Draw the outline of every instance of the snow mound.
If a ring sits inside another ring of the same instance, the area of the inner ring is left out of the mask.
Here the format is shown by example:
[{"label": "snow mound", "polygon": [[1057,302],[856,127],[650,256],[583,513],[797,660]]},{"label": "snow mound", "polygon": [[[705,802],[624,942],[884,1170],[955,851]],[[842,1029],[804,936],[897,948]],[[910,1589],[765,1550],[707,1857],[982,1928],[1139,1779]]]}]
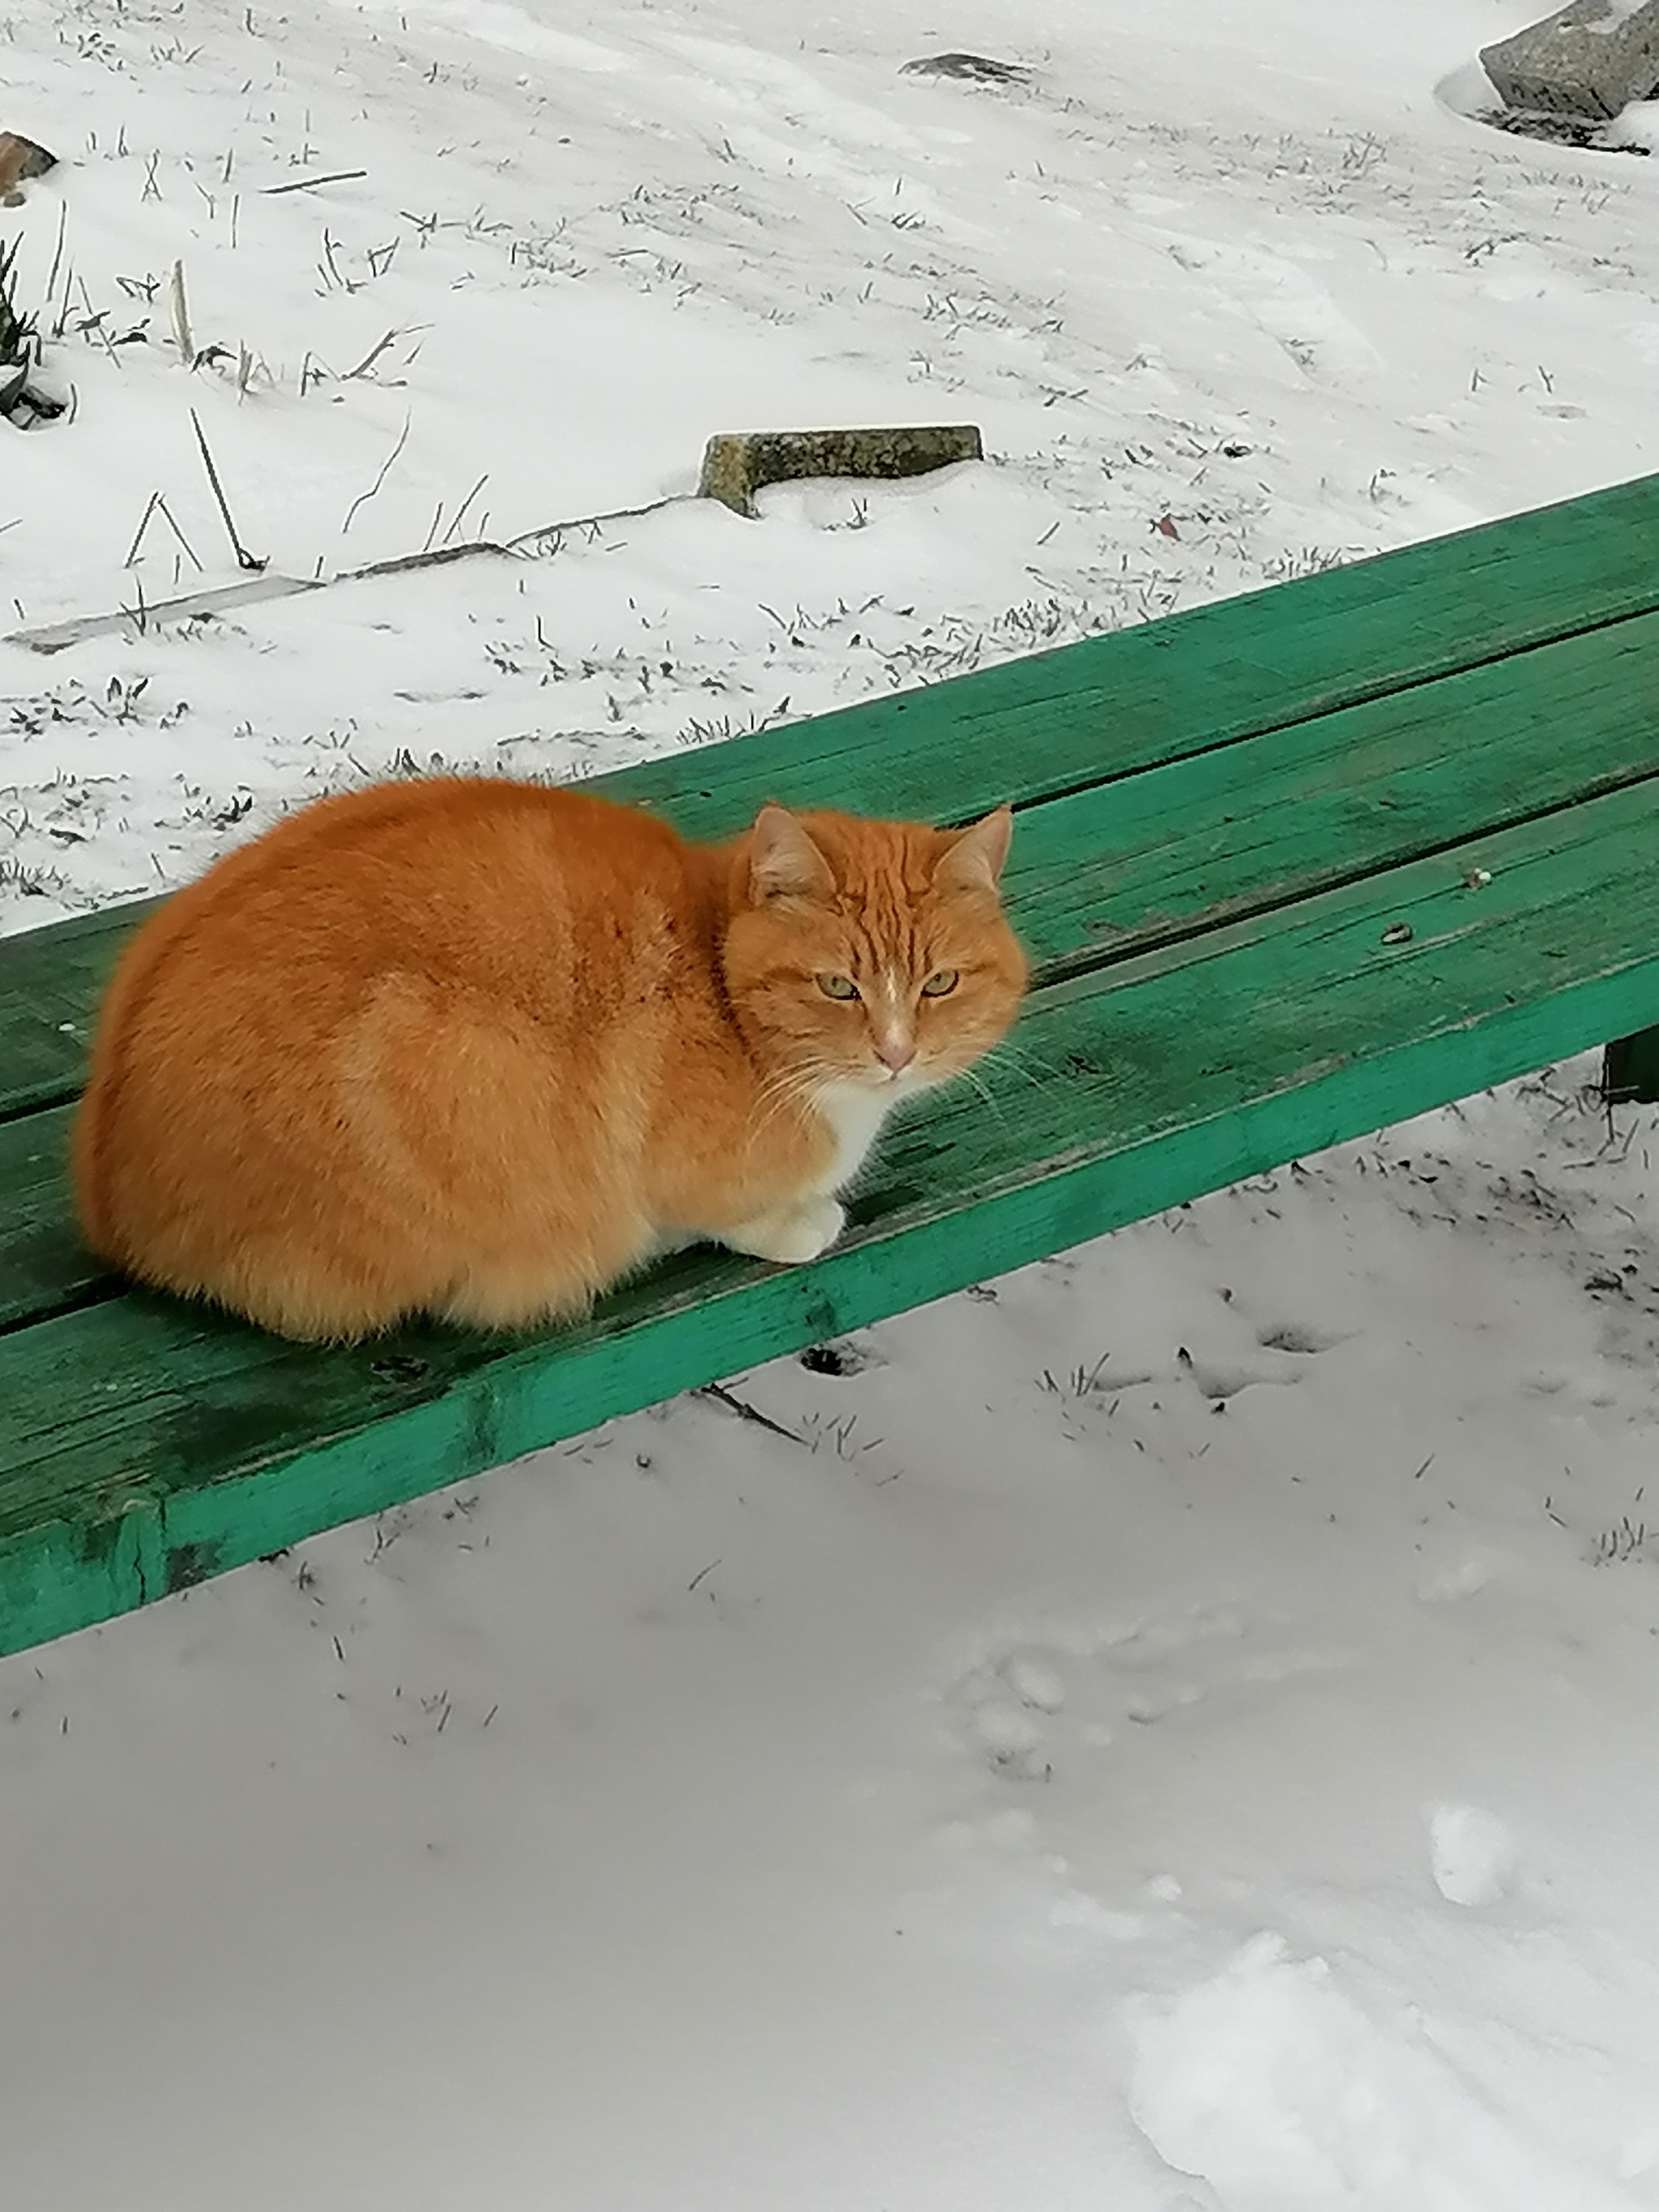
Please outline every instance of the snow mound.
[{"label": "snow mound", "polygon": [[1621,2200],[1581,2173],[1570,2177],[1498,2123],[1436,2049],[1422,2022],[1373,2020],[1324,1959],[1292,1960],[1281,1937],[1266,1933],[1249,1943],[1222,1972],[1139,2022],[1129,2105],[1137,2124],[1170,2167],[1209,2180],[1230,2212],[1600,2212]]},{"label": "snow mound", "polygon": [[1499,1903],[1511,1887],[1519,1856],[1509,1826],[1498,1818],[1475,1807],[1448,1804],[1437,1809],[1431,1820],[1431,1856],[1433,1878],[1440,1893],[1449,1902],[1471,1908]]},{"label": "snow mound", "polygon": [[1621,145],[1643,149],[1650,154],[1659,154],[1659,99],[1632,102],[1608,127],[1609,141]]},{"label": "snow mound", "polygon": [[1443,106],[1468,120],[1485,121],[1503,102],[1480,62],[1474,59],[1443,77],[1435,88],[1435,98]]}]

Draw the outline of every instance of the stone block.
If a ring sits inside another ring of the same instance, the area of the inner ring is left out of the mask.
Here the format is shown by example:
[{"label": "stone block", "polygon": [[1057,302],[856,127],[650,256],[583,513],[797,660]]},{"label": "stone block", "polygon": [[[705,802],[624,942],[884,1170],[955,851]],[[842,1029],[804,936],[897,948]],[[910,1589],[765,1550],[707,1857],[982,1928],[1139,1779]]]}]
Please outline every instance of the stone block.
[{"label": "stone block", "polygon": [[40,176],[57,165],[57,157],[46,149],[21,135],[0,131],[0,201],[6,204],[16,204],[20,196],[18,189],[23,180]]},{"label": "stone block", "polygon": [[808,477],[902,478],[983,456],[981,432],[972,425],[931,426],[723,434],[709,439],[702,461],[698,495],[717,499],[743,515],[753,516],[755,491],[769,483]]},{"label": "stone block", "polygon": [[1481,50],[1480,61],[1507,108],[1607,119],[1633,100],[1646,100],[1659,85],[1659,0],[1571,0],[1571,4],[1509,39]]}]

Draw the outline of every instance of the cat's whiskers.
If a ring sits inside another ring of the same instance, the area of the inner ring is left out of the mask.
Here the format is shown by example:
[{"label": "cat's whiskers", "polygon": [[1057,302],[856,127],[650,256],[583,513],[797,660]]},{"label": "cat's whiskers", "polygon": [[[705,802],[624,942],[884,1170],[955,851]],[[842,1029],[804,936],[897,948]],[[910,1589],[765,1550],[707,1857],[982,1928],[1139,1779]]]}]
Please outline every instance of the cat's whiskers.
[{"label": "cat's whiskers", "polygon": [[966,1082],[975,1091],[1000,1122],[1006,1122],[1006,1117],[999,1101],[975,1068],[966,1067],[957,1071],[947,1080],[953,1082],[959,1079]]},{"label": "cat's whiskers", "polygon": [[749,1144],[757,1143],[773,1122],[803,1095],[802,1081],[795,1070],[786,1070],[768,1079],[757,1091],[746,1119],[744,1135]]},{"label": "cat's whiskers", "polygon": [[827,1063],[816,1059],[804,1064],[792,1063],[775,1072],[763,1083],[752,1104],[745,1133],[749,1143],[757,1144],[775,1120],[790,1107],[800,1103],[816,1103],[816,1095],[833,1075]]},{"label": "cat's whiskers", "polygon": [[981,1064],[994,1063],[1000,1066],[1006,1066],[1034,1085],[1040,1085],[1044,1077],[1060,1080],[1066,1072],[1055,1064],[1031,1052],[1021,1043],[1011,1039],[1004,1039],[981,1054]]}]

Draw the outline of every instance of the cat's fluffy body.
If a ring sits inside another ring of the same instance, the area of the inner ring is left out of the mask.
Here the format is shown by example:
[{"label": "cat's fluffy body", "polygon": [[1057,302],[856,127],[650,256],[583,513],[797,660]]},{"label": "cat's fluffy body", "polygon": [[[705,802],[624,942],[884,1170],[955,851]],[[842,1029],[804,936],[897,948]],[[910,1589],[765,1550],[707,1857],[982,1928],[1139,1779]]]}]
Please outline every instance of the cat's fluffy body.
[{"label": "cat's fluffy body", "polygon": [[664,1245],[705,1237],[780,1261],[810,1260],[841,1231],[838,1200],[894,1103],[967,1067],[1006,1030],[1024,988],[1026,965],[996,894],[1012,820],[1005,809],[961,833],[766,806],[746,835],[723,847],[691,844],[653,817],[585,793],[488,779],[400,782],[313,804],[213,866],[138,933],[106,997],[73,1148],[82,1226],[95,1249],[150,1285],[214,1299],[288,1336],[349,1340],[420,1312],[477,1326],[516,1328],[573,1314]]}]

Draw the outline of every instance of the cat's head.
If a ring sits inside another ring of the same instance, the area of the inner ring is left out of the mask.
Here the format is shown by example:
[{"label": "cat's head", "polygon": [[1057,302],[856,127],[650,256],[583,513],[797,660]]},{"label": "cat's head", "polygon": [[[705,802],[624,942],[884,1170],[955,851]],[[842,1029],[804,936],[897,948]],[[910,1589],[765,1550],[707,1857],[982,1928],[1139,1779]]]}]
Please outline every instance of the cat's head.
[{"label": "cat's head", "polygon": [[1012,836],[1012,814],[1004,806],[964,830],[945,831],[826,811],[797,814],[769,804],[733,850],[731,913],[722,954],[727,992],[744,1029],[764,1052],[814,1084],[851,1085],[894,1099],[958,1074],[994,1045],[1010,1026],[1026,985],[1026,958],[1002,911],[998,885]]}]

